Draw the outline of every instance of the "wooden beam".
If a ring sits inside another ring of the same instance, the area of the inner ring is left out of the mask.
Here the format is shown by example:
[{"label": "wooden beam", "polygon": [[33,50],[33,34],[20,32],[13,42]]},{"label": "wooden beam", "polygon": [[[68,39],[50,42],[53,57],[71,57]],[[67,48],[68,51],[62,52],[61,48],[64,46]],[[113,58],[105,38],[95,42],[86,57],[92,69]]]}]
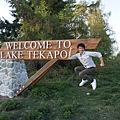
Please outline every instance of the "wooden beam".
[{"label": "wooden beam", "polygon": [[42,77],[47,73],[58,60],[59,59],[53,59],[48,62],[39,70],[31,77],[22,85],[21,85],[19,89],[15,91],[15,94],[18,95],[24,91],[24,90],[30,86],[32,86],[39,82]]},{"label": "wooden beam", "polygon": [[46,71],[45,71],[35,80],[34,81],[30,86],[30,87],[33,86],[39,82],[41,78],[43,78],[49,71],[53,66],[52,64]]}]

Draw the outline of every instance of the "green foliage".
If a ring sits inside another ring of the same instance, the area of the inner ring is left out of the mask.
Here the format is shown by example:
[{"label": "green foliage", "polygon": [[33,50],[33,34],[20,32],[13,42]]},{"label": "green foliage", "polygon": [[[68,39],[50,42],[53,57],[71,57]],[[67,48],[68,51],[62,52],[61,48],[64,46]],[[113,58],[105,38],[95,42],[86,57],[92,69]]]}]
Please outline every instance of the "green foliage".
[{"label": "green foliage", "polygon": [[74,110],[74,106],[72,105],[64,105],[62,108],[62,113],[65,119],[66,118],[70,118]]},{"label": "green foliage", "polygon": [[61,1],[51,0],[53,1],[44,0],[38,1],[40,0],[20,1],[14,0],[8,0],[9,3],[12,4],[13,8],[15,8],[15,9],[12,13],[16,15],[16,17],[20,19],[22,24],[20,31],[24,34],[23,39],[28,40],[33,39],[33,40],[37,39],[41,40],[52,39],[60,39],[65,38],[63,39],[69,38],[73,38],[73,36],[69,33],[72,31],[68,30],[71,28],[68,25],[72,19],[72,10],[71,12],[72,5],[69,4],[73,3],[73,0],[67,1],[59,0]]},{"label": "green foliage", "polygon": [[42,119],[43,115],[43,113],[41,112],[35,111],[37,110],[33,110],[31,111],[27,113],[26,112],[25,119],[26,120],[38,120]]},{"label": "green foliage", "polygon": [[4,114],[0,114],[0,120],[10,120],[10,117],[9,116]]},{"label": "green foliage", "polygon": [[111,88],[111,92],[114,93],[116,93],[120,91],[119,87],[114,85],[115,86]]},{"label": "green foliage", "polygon": [[40,104],[40,105],[37,109],[33,109],[27,112],[26,111],[24,115],[25,117],[24,116],[25,120],[36,120],[49,119],[49,117],[48,117],[51,112],[50,111],[49,105],[45,104]]},{"label": "green foliage", "polygon": [[108,93],[102,93],[101,95],[101,99],[105,100],[113,98],[112,97],[112,95]]},{"label": "green foliage", "polygon": [[18,29],[19,29],[21,25],[22,24],[18,23],[18,19],[14,20],[13,23],[10,23],[8,20],[4,19],[5,20],[0,19],[0,41],[3,42],[13,41],[17,39],[18,37]]},{"label": "green foliage", "polygon": [[58,97],[60,94],[61,93],[67,89],[68,89],[69,86],[71,86],[71,84],[66,82],[57,82],[49,83],[45,82],[47,83],[39,83],[41,84],[37,86],[29,91],[29,94],[31,98],[41,98],[42,99],[54,97]]},{"label": "green foliage", "polygon": [[32,66],[28,66],[27,69],[28,74],[29,72],[28,77],[29,78],[33,75],[35,74],[36,70],[37,69]]},{"label": "green foliage", "polygon": [[116,42],[115,37],[114,39],[114,34],[113,30],[109,27],[108,20],[110,16],[110,13],[104,13],[102,8],[104,7],[100,4],[101,2],[101,0],[94,1],[90,2],[86,2],[86,0],[85,1],[81,1],[79,5],[76,6],[75,15],[74,15],[76,20],[78,20],[78,21],[82,19],[82,24],[81,29],[82,27],[83,34],[81,34],[81,31],[79,27],[77,29],[78,33],[77,33],[79,38],[101,38],[101,41],[97,48],[97,51],[100,51],[103,55],[103,56],[108,58],[108,57],[113,55],[113,54],[116,50],[113,46]]},{"label": "green foliage", "polygon": [[[46,81],[52,81],[50,80],[54,81],[58,81],[65,78],[66,75],[70,75],[71,71],[67,68],[69,67],[62,67],[59,65],[55,65],[57,66],[53,68],[45,77]],[[57,76],[58,79],[56,79]]]},{"label": "green foliage", "polygon": [[21,103],[17,100],[7,100],[1,104],[1,109],[4,110],[9,111],[17,109],[21,107]]}]

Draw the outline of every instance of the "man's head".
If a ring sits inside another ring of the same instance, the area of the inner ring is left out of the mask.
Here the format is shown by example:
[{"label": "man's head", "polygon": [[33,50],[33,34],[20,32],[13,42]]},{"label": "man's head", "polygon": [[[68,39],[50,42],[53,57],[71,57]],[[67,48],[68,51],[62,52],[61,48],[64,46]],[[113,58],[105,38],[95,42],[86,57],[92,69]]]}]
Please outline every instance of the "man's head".
[{"label": "man's head", "polygon": [[81,47],[85,49],[85,45],[83,43],[79,43],[77,46],[77,48]]},{"label": "man's head", "polygon": [[83,43],[79,43],[77,46],[78,51],[81,53],[85,50],[85,45]]}]

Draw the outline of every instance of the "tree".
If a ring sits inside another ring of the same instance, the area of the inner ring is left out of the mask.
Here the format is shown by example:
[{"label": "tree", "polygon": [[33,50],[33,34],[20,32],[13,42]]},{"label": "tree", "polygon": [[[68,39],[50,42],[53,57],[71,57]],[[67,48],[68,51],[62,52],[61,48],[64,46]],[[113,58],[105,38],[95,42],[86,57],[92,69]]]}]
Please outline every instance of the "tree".
[{"label": "tree", "polygon": [[[100,5],[101,1],[99,0],[95,1],[97,2],[87,3],[86,1],[82,1],[78,6],[77,4],[77,7],[75,11],[75,19],[77,19],[79,21],[81,18],[83,21],[83,22],[78,24],[77,26],[78,32],[79,37],[78,38],[84,37],[89,38],[101,38],[101,41],[98,47],[97,48],[98,51],[102,51],[100,52],[104,55],[102,56],[108,57],[112,55],[113,55],[114,51],[114,50],[113,46],[116,42],[114,38],[114,34],[113,30],[109,27],[108,20],[110,16],[110,13],[106,14],[104,14],[102,9],[101,8],[101,3]],[[79,24],[83,24],[82,27],[83,30],[85,30],[87,31],[82,33],[79,29]]]},{"label": "tree", "polygon": [[15,10],[12,11],[13,15],[17,17],[20,21],[22,24],[22,25],[21,29],[20,29],[24,36],[23,35],[23,39],[28,40],[37,39],[41,40],[50,39],[65,39],[69,38],[69,39],[74,37],[71,33],[70,24],[72,20],[72,9],[70,9],[74,6],[71,4],[75,1],[71,0],[66,1],[60,0],[50,0],[52,1],[46,0],[20,0],[22,1],[14,0],[8,0],[8,1]]},{"label": "tree", "polygon": [[5,18],[3,19],[4,20],[0,19],[0,41],[3,42],[13,41],[17,39],[16,38],[18,37],[18,31],[21,25],[22,24],[19,24],[17,19],[12,22],[14,23],[11,23],[7,20]]}]

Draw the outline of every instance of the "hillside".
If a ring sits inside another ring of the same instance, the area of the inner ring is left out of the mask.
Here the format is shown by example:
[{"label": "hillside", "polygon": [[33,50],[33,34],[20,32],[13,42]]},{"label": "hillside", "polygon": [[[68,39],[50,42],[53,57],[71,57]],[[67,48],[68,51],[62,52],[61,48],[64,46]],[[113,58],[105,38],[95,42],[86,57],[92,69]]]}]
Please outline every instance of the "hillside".
[{"label": "hillside", "polygon": [[[73,73],[73,69],[70,69],[66,67],[60,67],[57,69],[53,69],[36,85],[23,92],[22,94],[17,97],[10,99],[5,97],[1,97],[0,100],[0,120],[96,120],[94,119],[101,120],[119,120],[120,118],[119,112],[120,106],[120,72],[120,66],[119,57],[115,59],[114,60],[105,62],[105,67],[102,68],[98,67],[98,72],[94,75],[97,80],[97,88],[94,92],[91,88],[91,87],[90,83],[88,83],[84,86],[83,87],[79,87],[78,85],[81,80],[80,79],[77,75]],[[87,95],[88,91],[91,95]]]}]

